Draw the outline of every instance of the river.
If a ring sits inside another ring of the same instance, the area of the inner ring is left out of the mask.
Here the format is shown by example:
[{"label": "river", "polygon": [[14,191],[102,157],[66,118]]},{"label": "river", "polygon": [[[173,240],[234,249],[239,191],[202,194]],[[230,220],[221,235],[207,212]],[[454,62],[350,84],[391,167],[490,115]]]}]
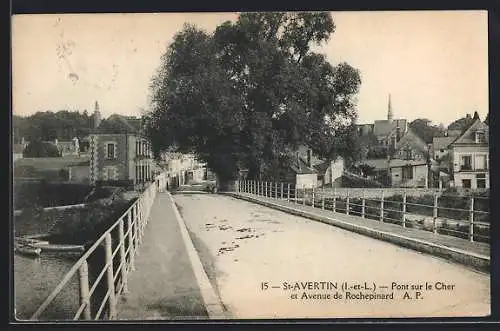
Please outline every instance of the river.
[{"label": "river", "polygon": [[[56,253],[42,253],[41,257],[35,258],[14,254],[14,298],[15,315],[17,320],[27,320],[35,311],[62,279],[76,261],[76,257],[70,257]],[[53,303],[48,306],[46,312],[39,318],[42,320],[65,320],[72,319],[72,315],[78,307],[78,299],[79,295],[78,282],[78,273],[76,273],[67,286],[56,298]]]}]

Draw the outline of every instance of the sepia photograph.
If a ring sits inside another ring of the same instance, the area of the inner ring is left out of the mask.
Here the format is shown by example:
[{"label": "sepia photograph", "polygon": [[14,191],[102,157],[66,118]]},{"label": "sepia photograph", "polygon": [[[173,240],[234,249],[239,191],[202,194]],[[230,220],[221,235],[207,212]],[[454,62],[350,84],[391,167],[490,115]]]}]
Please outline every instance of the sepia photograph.
[{"label": "sepia photograph", "polygon": [[339,11],[151,13],[18,14],[11,17],[12,65],[12,209],[11,234],[13,318],[18,322],[104,321],[160,321],[417,318],[488,317],[491,313],[488,31],[487,10]]}]

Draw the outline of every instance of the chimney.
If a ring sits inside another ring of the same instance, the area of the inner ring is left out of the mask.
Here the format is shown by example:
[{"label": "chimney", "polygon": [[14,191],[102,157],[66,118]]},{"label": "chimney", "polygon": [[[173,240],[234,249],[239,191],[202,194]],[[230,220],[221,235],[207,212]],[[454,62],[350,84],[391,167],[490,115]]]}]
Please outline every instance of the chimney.
[{"label": "chimney", "polygon": [[307,152],[307,163],[309,168],[312,168],[312,153],[311,149],[308,149]]},{"label": "chimney", "polygon": [[470,113],[467,113],[466,116],[467,119],[470,119],[471,117]]},{"label": "chimney", "polygon": [[473,119],[475,120],[480,119],[479,116],[478,112],[476,110],[474,113]]}]

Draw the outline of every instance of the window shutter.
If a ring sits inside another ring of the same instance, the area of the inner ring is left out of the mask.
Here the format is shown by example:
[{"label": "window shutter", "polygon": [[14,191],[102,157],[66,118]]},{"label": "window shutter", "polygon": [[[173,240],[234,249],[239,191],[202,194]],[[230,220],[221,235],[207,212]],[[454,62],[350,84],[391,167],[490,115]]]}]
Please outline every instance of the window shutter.
[{"label": "window shutter", "polygon": [[118,157],[117,148],[117,143],[114,143],[114,158],[117,158]]},{"label": "window shutter", "polygon": [[108,157],[108,143],[105,143],[104,146],[104,159],[107,159]]}]

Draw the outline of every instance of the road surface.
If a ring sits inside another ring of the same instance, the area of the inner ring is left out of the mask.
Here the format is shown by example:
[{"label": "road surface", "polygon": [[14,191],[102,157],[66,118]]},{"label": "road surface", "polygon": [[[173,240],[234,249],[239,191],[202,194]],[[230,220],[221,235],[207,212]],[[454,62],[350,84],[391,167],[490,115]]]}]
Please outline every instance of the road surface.
[{"label": "road surface", "polygon": [[324,224],[225,196],[208,194],[177,194],[174,198],[183,217],[206,270],[224,305],[233,318],[324,318],[347,317],[418,317],[487,316],[490,312],[490,280],[489,276],[439,258],[423,254]]}]

